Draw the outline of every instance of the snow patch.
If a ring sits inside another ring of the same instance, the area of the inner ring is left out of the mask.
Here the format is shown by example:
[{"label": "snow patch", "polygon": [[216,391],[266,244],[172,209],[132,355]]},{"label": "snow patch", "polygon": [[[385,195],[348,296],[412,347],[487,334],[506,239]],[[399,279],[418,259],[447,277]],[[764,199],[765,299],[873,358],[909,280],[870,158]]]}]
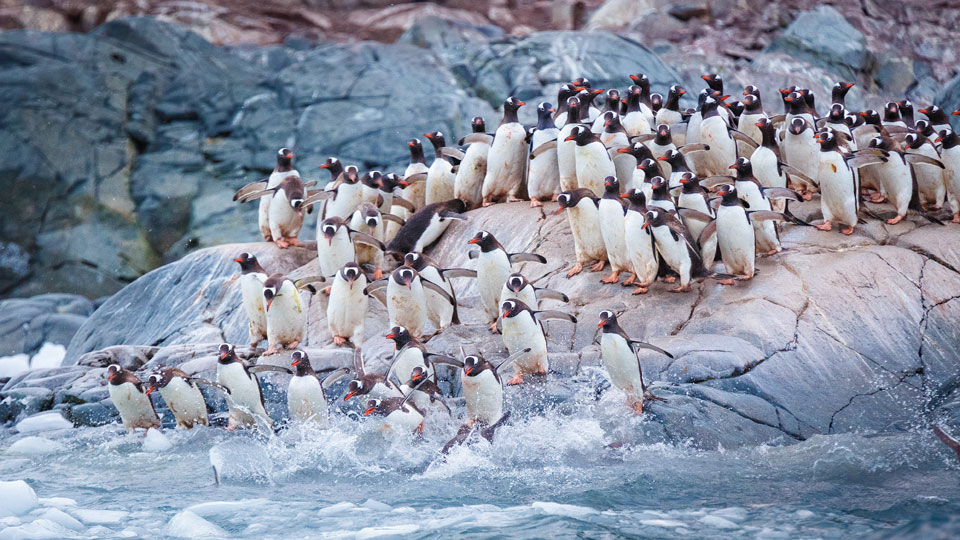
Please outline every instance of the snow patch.
[{"label": "snow patch", "polygon": [[73,424],[63,417],[61,413],[56,411],[52,411],[34,415],[24,419],[16,425],[16,430],[21,433],[27,433],[47,431],[72,428]]},{"label": "snow patch", "polygon": [[23,515],[38,506],[39,502],[36,494],[32,488],[23,480],[18,480],[14,481],[0,481],[0,517],[15,516]]},{"label": "snow patch", "polygon": [[61,366],[67,349],[62,345],[47,342],[43,344],[37,353],[30,359],[30,369],[52,368]]},{"label": "snow patch", "polygon": [[0,378],[12,377],[29,370],[29,356],[21,353],[9,356],[0,357]]},{"label": "snow patch", "polygon": [[224,529],[206,520],[193,512],[188,510],[184,510],[174,516],[170,521],[167,527],[167,534],[172,537],[183,538],[224,537],[228,534]]},{"label": "snow patch", "polygon": [[65,446],[60,442],[36,436],[28,436],[15,442],[7,449],[6,453],[11,454],[37,456],[55,453],[65,450]]}]

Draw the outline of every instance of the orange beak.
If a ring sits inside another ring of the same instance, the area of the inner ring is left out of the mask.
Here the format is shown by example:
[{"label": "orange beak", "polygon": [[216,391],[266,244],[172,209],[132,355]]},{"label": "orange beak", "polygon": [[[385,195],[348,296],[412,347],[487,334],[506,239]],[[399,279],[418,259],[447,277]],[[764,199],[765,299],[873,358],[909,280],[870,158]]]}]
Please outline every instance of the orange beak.
[{"label": "orange beak", "polygon": [[680,183],[682,184],[686,184],[690,179],[685,177],[683,178],[681,178]]},{"label": "orange beak", "polygon": [[951,112],[951,115],[956,116],[960,116],[960,110],[959,110]]},{"label": "orange beak", "polygon": [[387,340],[388,339],[394,339],[396,338],[396,334],[391,332],[385,336]]},{"label": "orange beak", "polygon": [[625,199],[629,197],[629,195],[628,193],[624,193],[620,195],[621,200],[622,199]]},{"label": "orange beak", "polygon": [[621,148],[616,152],[621,153],[629,153],[633,150],[629,148]]},{"label": "orange beak", "polygon": [[108,381],[112,381],[113,379],[118,373],[115,373],[108,376]]},{"label": "orange beak", "polygon": [[269,311],[271,305],[273,301],[273,298],[272,298],[266,302],[266,311]]},{"label": "orange beak", "polygon": [[156,388],[155,386],[152,386],[147,389],[146,394],[147,395],[149,396]]},{"label": "orange beak", "polygon": [[786,102],[792,102],[793,100],[793,98],[788,96],[783,100]]},{"label": "orange beak", "polygon": [[721,101],[723,101],[731,97],[730,95],[725,95],[721,97],[718,99]]},{"label": "orange beak", "polygon": [[598,323],[597,327],[599,328],[603,326],[604,325],[604,321],[602,320],[601,319]]},{"label": "orange beak", "polygon": [[709,81],[710,79],[708,75],[702,75],[701,78],[702,79],[706,81]]},{"label": "orange beak", "polygon": [[343,401],[347,401],[353,397],[354,397],[355,393],[353,392],[349,392],[351,393],[346,394],[343,400]]},{"label": "orange beak", "polygon": [[412,142],[408,142],[408,146],[410,147],[414,147],[415,145],[415,143],[411,141]]},{"label": "orange beak", "polygon": [[299,364],[299,361],[295,361],[297,360],[293,361],[290,365],[295,367],[296,366]]},{"label": "orange beak", "polygon": [[925,108],[923,109],[919,109],[918,112],[924,114],[928,114],[930,110],[929,108]]},{"label": "orange beak", "polygon": [[667,161],[668,159],[669,158],[665,155],[657,158],[659,162],[660,161]]},{"label": "orange beak", "polygon": [[727,168],[732,169],[736,169],[737,167],[737,165],[735,164],[732,165]]},{"label": "orange beak", "polygon": [[363,412],[364,416],[368,416],[374,412],[375,410],[375,408],[371,407],[372,408],[368,408],[364,413]]},{"label": "orange beak", "polygon": [[553,113],[555,113],[556,112],[554,108],[550,108],[549,110],[548,108],[548,112]]},{"label": "orange beak", "polygon": [[846,82],[845,87],[849,89],[850,88],[854,86],[854,83],[847,83]]},{"label": "orange beak", "polygon": [[748,93],[750,92],[745,91],[743,92],[743,96],[751,95]]},{"label": "orange beak", "polygon": [[465,375],[471,375],[473,372],[473,368],[469,368],[471,369],[465,369],[464,371]]},{"label": "orange beak", "polygon": [[565,208],[561,206],[557,209],[556,214],[558,214],[564,211]]},{"label": "orange beak", "polygon": [[476,244],[480,241],[476,238],[472,238],[466,243],[471,244]]},{"label": "orange beak", "polygon": [[521,101],[518,101],[517,104],[518,107],[526,105],[526,103]]},{"label": "orange beak", "polygon": [[720,196],[724,196],[728,194],[729,192],[725,190],[723,191],[719,191],[717,194]]},{"label": "orange beak", "polygon": [[941,137],[938,137],[935,141],[935,143],[940,143],[943,139],[942,135]]},{"label": "orange beak", "polygon": [[575,140],[575,136],[573,136],[571,135],[564,139],[565,142],[567,142]]},{"label": "orange beak", "polygon": [[325,163],[320,165],[319,168],[324,169],[330,168],[329,167],[330,165]]},{"label": "orange beak", "polygon": [[867,116],[867,113],[864,111],[859,113],[860,116],[865,117]]},{"label": "orange beak", "polygon": [[758,122],[754,124],[756,125],[754,126],[759,127],[763,127],[762,123],[760,122]]},{"label": "orange beak", "polygon": [[679,93],[679,95],[685,95],[687,92],[684,90],[680,90]]},{"label": "orange beak", "polygon": [[649,222],[645,222],[642,226],[641,228],[645,230],[649,225]]},{"label": "orange beak", "polygon": [[502,318],[507,318],[509,312],[505,311],[502,314]]},{"label": "orange beak", "polygon": [[242,263],[243,261],[242,259],[238,257],[239,258],[234,258],[233,261],[238,263]]}]

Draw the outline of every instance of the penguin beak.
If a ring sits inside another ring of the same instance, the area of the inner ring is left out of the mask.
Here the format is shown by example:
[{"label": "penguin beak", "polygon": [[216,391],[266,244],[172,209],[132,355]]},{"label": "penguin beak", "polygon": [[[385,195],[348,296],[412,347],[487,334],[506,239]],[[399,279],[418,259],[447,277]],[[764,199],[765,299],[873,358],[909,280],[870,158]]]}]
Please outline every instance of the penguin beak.
[{"label": "penguin beak", "polygon": [[658,161],[666,161],[668,160],[667,156],[664,155],[657,158]]},{"label": "penguin beak", "polygon": [[548,108],[548,112],[553,113],[555,113],[556,112],[554,108],[550,108],[549,110]]},{"label": "penguin beak", "polygon": [[731,97],[730,95],[725,95],[721,97],[720,96],[719,101],[723,101]]},{"label": "penguin beak", "polygon": [[735,164],[732,165],[727,168],[732,169],[736,169],[737,167],[737,165]]},{"label": "penguin beak", "polygon": [[567,142],[575,140],[575,136],[573,136],[571,135],[564,139],[565,142]]},{"label": "penguin beak", "polygon": [[354,397],[355,393],[356,392],[348,392],[350,393],[346,394],[343,400],[343,401],[347,401],[353,397]]},{"label": "penguin beak", "polygon": [[[273,301],[273,298],[272,298],[268,300],[267,299],[266,307],[266,311],[269,311],[271,305]],[[227,356],[225,355],[221,356],[223,357]]]},{"label": "penguin beak", "polygon": [[294,367],[296,367],[299,363],[299,361],[298,360],[294,360],[290,365]]},{"label": "penguin beak", "polygon": [[743,97],[744,96],[750,95],[748,91],[744,91],[743,93]]},{"label": "penguin beak", "polygon": [[929,109],[927,108],[923,108],[925,109],[919,109],[918,112],[923,114],[927,114],[929,113]]},{"label": "penguin beak", "polygon": [[647,228],[650,223],[650,222],[647,221],[646,223],[645,221],[641,228],[644,230]]},{"label": "penguin beak", "polygon": [[685,184],[689,182],[689,179],[685,177],[683,178],[681,178],[680,182],[681,184]]},{"label": "penguin beak", "polygon": [[760,122],[756,122],[755,125],[757,127],[763,127],[762,123]]},{"label": "penguin beak", "polygon": [[859,113],[859,116],[863,117],[867,117],[867,113],[864,111]]},{"label": "penguin beak", "polygon": [[960,110],[959,110],[951,112],[951,115],[956,116],[960,116]]},{"label": "penguin beak", "polygon": [[479,241],[476,237],[469,239],[467,243],[470,244],[477,244]]},{"label": "penguin beak", "polygon": [[789,97],[784,98],[784,101],[787,102],[792,102],[793,100],[793,98],[788,96]]},{"label": "penguin beak", "polygon": [[363,412],[364,416],[368,416],[374,412],[376,408],[372,407],[370,408],[368,408],[364,413]]},{"label": "penguin beak", "polygon": [[156,386],[150,386],[146,391],[146,395],[149,396],[156,388]]},{"label": "penguin beak", "polygon": [[558,207],[556,214],[559,214],[564,211],[565,208],[561,206],[562,207]]},{"label": "penguin beak", "polygon": [[943,137],[941,136],[937,138],[936,138],[934,142],[936,143],[940,143],[943,139]]},{"label": "penguin beak", "polygon": [[233,261],[238,263],[242,263],[244,261],[241,258],[237,257],[238,258],[234,258]]},{"label": "penguin beak", "polygon": [[632,149],[628,148],[621,148],[617,150],[617,152],[622,154],[626,153],[630,153]]},{"label": "penguin beak", "polygon": [[396,338],[396,334],[392,332],[385,336],[387,340],[388,339],[394,339]]},{"label": "penguin beak", "polygon": [[518,107],[522,107],[522,106],[526,105],[526,103],[522,101],[519,101],[516,103]]},{"label": "penguin beak", "polygon": [[219,358],[221,360],[223,360],[227,358],[228,357],[228,353],[222,353]]},{"label": "penguin beak", "polygon": [[844,86],[848,89],[854,86],[854,83],[847,82]]},{"label": "penguin beak", "polygon": [[728,194],[729,192],[725,190],[723,191],[719,191],[717,194],[717,195],[722,196],[724,196]]},{"label": "penguin beak", "polygon": [[108,376],[108,381],[112,382],[113,378],[115,378],[116,377],[118,373],[114,373]]},{"label": "penguin beak", "polygon": [[504,311],[502,314],[502,318],[507,318],[509,313],[508,311]]},{"label": "penguin beak", "polygon": [[597,327],[600,328],[606,323],[602,320],[601,319],[598,323]]},{"label": "penguin beak", "polygon": [[680,90],[679,92],[679,96],[680,94],[681,96],[686,94],[687,92],[684,90]]},{"label": "penguin beak", "polygon": [[627,193],[622,193],[624,194],[620,194],[620,198],[623,199],[627,199],[629,196],[629,194]]},{"label": "penguin beak", "polygon": [[320,169],[325,169],[329,168],[330,165],[325,163],[319,166]]}]

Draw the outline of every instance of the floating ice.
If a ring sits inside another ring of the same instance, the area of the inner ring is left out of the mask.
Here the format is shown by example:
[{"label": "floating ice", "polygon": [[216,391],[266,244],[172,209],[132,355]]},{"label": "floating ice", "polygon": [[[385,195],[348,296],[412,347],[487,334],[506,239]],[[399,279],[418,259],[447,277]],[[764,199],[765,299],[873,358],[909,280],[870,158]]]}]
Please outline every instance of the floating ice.
[{"label": "floating ice", "polygon": [[25,354],[15,354],[15,355],[0,357],[0,378],[12,377],[29,370],[29,363],[30,357]]},{"label": "floating ice", "polygon": [[388,536],[399,536],[412,534],[419,530],[419,526],[415,524],[403,524],[401,525],[374,527],[369,527],[361,529],[355,536],[358,540],[363,540]]},{"label": "floating ice", "polygon": [[32,488],[23,480],[18,480],[14,481],[0,481],[0,517],[17,516],[27,513],[38,505],[38,499],[36,494]]},{"label": "floating ice", "polygon": [[341,502],[323,508],[317,511],[317,515],[324,516],[340,514],[358,509],[355,504],[348,502]]},{"label": "floating ice", "polygon": [[38,414],[28,417],[21,421],[16,426],[16,430],[21,433],[27,433],[47,431],[63,429],[69,429],[73,427],[72,423],[63,417],[61,413],[57,411],[51,411]]},{"label": "floating ice", "polygon": [[158,453],[168,451],[174,446],[161,431],[157,429],[148,429],[145,436],[142,446],[143,451]]},{"label": "floating ice", "polygon": [[48,520],[70,530],[79,531],[83,529],[84,525],[79,521],[65,512],[56,508],[45,508],[32,512],[40,518]]},{"label": "floating ice", "polygon": [[56,453],[64,450],[65,446],[60,442],[36,436],[28,436],[13,443],[6,451],[9,454],[38,456]]},{"label": "floating ice", "polygon": [[392,508],[392,507],[384,503],[377,501],[373,499],[367,499],[361,506],[371,510],[385,512],[389,512]]},{"label": "floating ice", "polygon": [[73,507],[77,506],[77,502],[73,499],[64,497],[58,497],[42,498],[42,497],[38,499],[40,504],[46,507],[64,508],[65,507]]},{"label": "floating ice", "polygon": [[597,511],[589,507],[549,502],[539,502],[533,502],[532,507],[538,509],[547,514],[577,518],[581,518],[591,514],[595,514]]},{"label": "floating ice", "polygon": [[254,507],[258,507],[268,503],[268,499],[257,498],[259,499],[246,499],[239,501],[212,501],[193,505],[186,508],[185,510],[193,513],[199,516],[204,517],[226,513],[236,513]]},{"label": "floating ice", "polygon": [[189,538],[222,537],[227,536],[227,532],[223,529],[188,510],[184,510],[173,517],[168,524],[166,532],[169,536],[180,538]]},{"label": "floating ice", "polygon": [[37,519],[35,521],[15,527],[9,527],[0,532],[0,540],[32,540],[61,539],[72,535],[71,531],[54,522],[47,519]]},{"label": "floating ice", "polygon": [[709,526],[721,529],[735,529],[740,527],[737,524],[727,519],[714,515],[707,515],[699,519],[700,523]]},{"label": "floating ice", "polygon": [[30,359],[30,369],[34,369],[60,367],[65,356],[66,349],[63,345],[51,343],[44,343],[37,353]]},{"label": "floating ice", "polygon": [[71,514],[87,525],[100,524],[113,524],[120,523],[129,513],[125,511],[104,510],[96,509],[75,508],[68,510]]}]

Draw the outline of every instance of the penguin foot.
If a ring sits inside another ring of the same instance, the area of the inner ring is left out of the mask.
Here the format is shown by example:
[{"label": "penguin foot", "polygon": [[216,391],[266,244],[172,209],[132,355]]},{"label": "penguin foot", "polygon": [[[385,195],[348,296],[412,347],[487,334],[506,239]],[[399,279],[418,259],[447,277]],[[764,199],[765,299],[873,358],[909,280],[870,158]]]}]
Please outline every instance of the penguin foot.
[{"label": "penguin foot", "polygon": [[899,215],[895,217],[887,220],[887,224],[893,225],[898,223],[902,220],[904,216],[899,216]]},{"label": "penguin foot", "polygon": [[497,322],[496,320],[491,323],[489,328],[490,328],[491,333],[492,333],[496,334],[498,331],[497,326]]},{"label": "penguin foot", "polygon": [[263,354],[264,356],[268,356],[279,353],[279,348],[273,345],[272,345],[268,347],[268,348]]},{"label": "penguin foot", "polygon": [[955,214],[952,219],[952,222],[955,223],[960,223],[960,214]]},{"label": "penguin foot", "polygon": [[422,436],[424,432],[425,422],[421,422],[417,429],[417,433]]},{"label": "penguin foot", "polygon": [[[610,276],[601,280],[601,283],[605,283],[610,284],[619,282],[619,278],[621,271],[613,270]],[[602,271],[602,266],[601,269]]]},{"label": "penguin foot", "polygon": [[290,246],[299,247],[304,245],[305,244],[295,237],[291,237],[293,238],[287,238],[286,240]]},{"label": "penguin foot", "polygon": [[514,195],[508,195],[507,199],[506,200],[507,203],[515,202],[519,202],[524,200]]},{"label": "penguin foot", "polygon": [[869,195],[869,198],[870,202],[877,203],[881,203],[886,202],[887,198],[880,193],[878,192],[874,192]]},{"label": "penguin foot", "polygon": [[601,272],[604,267],[606,263],[606,261],[599,260],[595,265],[591,266],[591,272]]},{"label": "penguin foot", "polygon": [[509,385],[518,385],[523,383],[523,377],[522,375],[518,373],[506,383]]},{"label": "penguin foot", "polygon": [[632,284],[636,281],[637,277],[638,276],[634,273],[625,281],[621,285],[625,287]]},{"label": "penguin foot", "polygon": [[772,249],[766,252],[766,255],[769,256],[775,255],[781,252],[781,248],[779,246],[778,248]]},{"label": "penguin foot", "polygon": [[662,280],[663,282],[668,283],[673,283],[677,280],[676,276],[665,276]]},{"label": "penguin foot", "polygon": [[[685,292],[689,292],[693,289],[689,283],[685,286],[681,285],[677,287],[670,289],[668,289],[668,292],[679,293]],[[731,285],[733,280],[731,278]]]},{"label": "penguin foot", "polygon": [[383,270],[378,267],[374,270],[373,275],[373,279],[375,280],[379,280],[383,278]]},{"label": "penguin foot", "polygon": [[845,235],[852,235],[854,231],[854,227],[853,226],[849,226],[847,227],[842,227],[840,228],[840,232]]},{"label": "penguin foot", "polygon": [[642,399],[640,400],[636,400],[630,399],[632,400],[628,400],[628,404],[633,410],[635,415],[641,415],[643,412],[643,403]]},{"label": "penguin foot", "polygon": [[718,280],[718,282],[722,285],[726,285],[731,286],[735,285],[735,279],[733,278],[727,278],[729,279]]},{"label": "penguin foot", "polygon": [[567,274],[567,278],[569,278],[582,272],[583,268],[583,263],[578,262],[574,267],[569,270]]},{"label": "penguin foot", "polygon": [[811,200],[813,195],[811,191],[806,191],[806,190],[801,193],[800,192],[801,197],[804,201],[808,201]]},{"label": "penguin foot", "polygon": [[287,344],[286,347],[288,350],[292,350],[296,349],[299,345],[300,344],[300,340],[296,340]]},{"label": "penguin foot", "polygon": [[273,240],[272,235],[265,235],[264,237],[264,241],[268,242],[272,242]]},{"label": "penguin foot", "polygon": [[822,224],[814,226],[819,230],[828,232],[832,230],[832,224],[830,221],[826,221]]},{"label": "penguin foot", "polygon": [[481,206],[485,208],[486,207],[490,206],[494,203],[491,199],[484,197],[486,198],[483,198]]},{"label": "penguin foot", "polygon": [[543,203],[539,199],[533,198],[530,202],[530,207],[532,208],[537,207],[541,207]]},{"label": "penguin foot", "polygon": [[290,243],[285,239],[281,238],[275,242],[278,248],[283,249],[290,247]]},{"label": "penguin foot", "polygon": [[638,286],[635,290],[630,293],[634,295],[644,294],[648,292],[648,288],[643,286]]},{"label": "penguin foot", "polygon": [[348,340],[346,337],[334,335],[333,338],[334,345],[339,346],[341,346],[345,344]]},{"label": "penguin foot", "polygon": [[325,295],[329,296],[331,292],[332,288],[332,286],[322,289],[322,293]]}]

